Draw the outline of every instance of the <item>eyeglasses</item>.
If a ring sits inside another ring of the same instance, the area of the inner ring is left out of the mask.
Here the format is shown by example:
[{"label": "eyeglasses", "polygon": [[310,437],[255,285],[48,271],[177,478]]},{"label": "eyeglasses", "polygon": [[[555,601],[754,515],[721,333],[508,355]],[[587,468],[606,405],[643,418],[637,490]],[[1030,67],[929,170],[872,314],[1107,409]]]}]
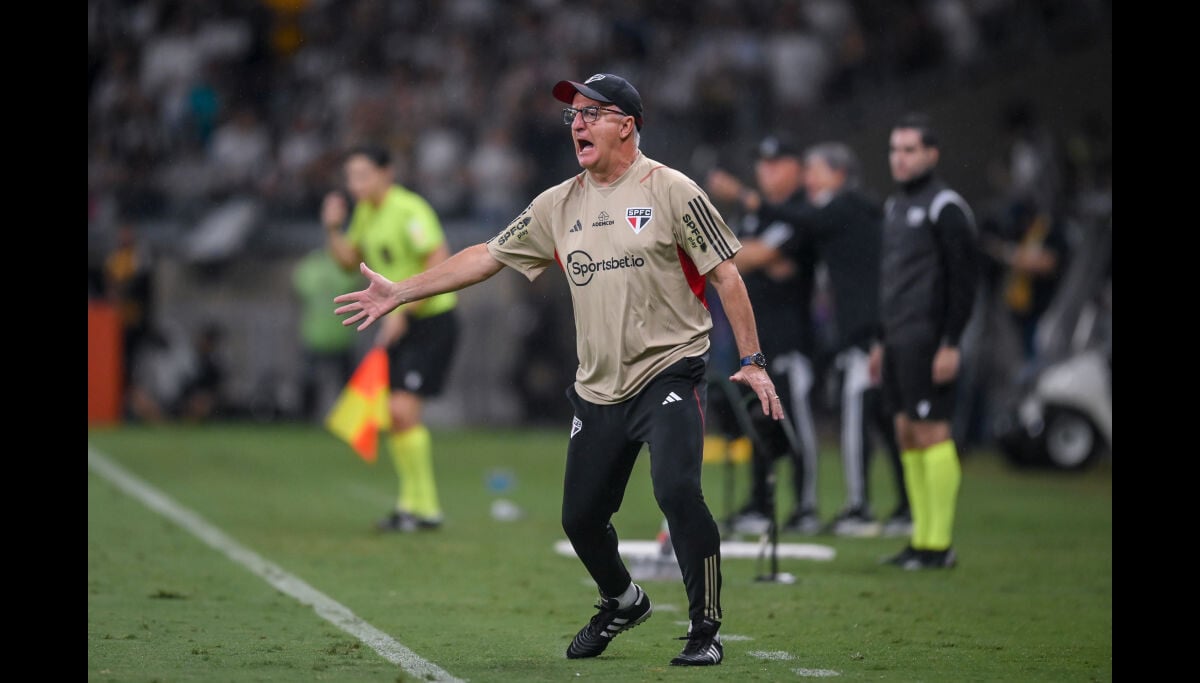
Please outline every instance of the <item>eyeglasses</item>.
[{"label": "eyeglasses", "polygon": [[599,120],[601,112],[605,112],[617,114],[623,116],[629,116],[622,111],[613,109],[603,108],[595,105],[592,105],[577,109],[569,107],[563,108],[562,113],[563,123],[568,126],[572,125],[577,114],[582,114],[584,122],[590,124],[595,123]]}]

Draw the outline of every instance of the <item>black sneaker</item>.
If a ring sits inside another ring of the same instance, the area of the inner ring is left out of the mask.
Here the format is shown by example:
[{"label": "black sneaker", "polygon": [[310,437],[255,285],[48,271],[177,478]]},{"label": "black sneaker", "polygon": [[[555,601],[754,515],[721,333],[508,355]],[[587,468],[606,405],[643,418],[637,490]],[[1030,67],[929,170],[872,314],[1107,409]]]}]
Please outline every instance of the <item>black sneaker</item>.
[{"label": "black sneaker", "polygon": [[566,651],[567,658],[573,659],[594,657],[600,655],[617,635],[642,623],[650,617],[652,611],[651,602],[640,586],[634,585],[637,589],[637,596],[633,604],[623,609],[619,608],[616,599],[601,597],[595,605],[599,612],[578,632]]},{"label": "black sneaker", "polygon": [[885,537],[904,537],[912,535],[912,521],[910,513],[906,510],[897,510],[882,524],[881,535]]},{"label": "black sneaker", "polygon": [[707,619],[697,622],[693,622],[689,627],[688,635],[679,639],[688,641],[680,654],[671,660],[670,664],[680,666],[704,666],[720,664],[723,659],[723,647],[718,632],[720,623]]},{"label": "black sneaker", "polygon": [[879,564],[885,564],[903,567],[912,559],[919,557],[920,552],[915,549],[910,545],[908,545],[898,553],[881,559]]},{"label": "black sneaker", "polygon": [[735,515],[730,521],[730,528],[734,533],[758,535],[766,533],[770,525],[770,518],[765,514],[758,510],[750,508],[746,508]]},{"label": "black sneaker", "polygon": [[916,551],[916,555],[901,565],[905,570],[916,571],[931,569],[944,569],[953,568],[957,563],[956,553],[951,547],[941,551],[931,550]]},{"label": "black sneaker", "polygon": [[406,511],[395,510],[387,516],[376,523],[376,529],[381,532],[394,532],[407,533],[422,530],[433,530],[441,527],[443,520],[439,517],[422,517]]},{"label": "black sneaker", "polygon": [[786,521],[783,527],[783,531],[805,535],[815,535],[820,533],[822,526],[821,521],[814,511],[808,510],[803,511],[799,510],[792,512]]},{"label": "black sneaker", "polygon": [[859,508],[843,510],[831,523],[829,527],[829,532],[836,536],[849,537],[874,537],[879,535],[881,531],[881,524],[873,518],[869,510]]}]

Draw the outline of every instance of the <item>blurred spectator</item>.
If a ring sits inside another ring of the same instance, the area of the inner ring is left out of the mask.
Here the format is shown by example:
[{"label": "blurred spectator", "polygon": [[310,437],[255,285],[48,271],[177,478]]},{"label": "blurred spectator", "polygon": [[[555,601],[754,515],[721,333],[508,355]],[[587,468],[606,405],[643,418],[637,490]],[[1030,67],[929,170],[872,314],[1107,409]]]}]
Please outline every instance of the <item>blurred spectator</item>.
[{"label": "blurred spectator", "polygon": [[990,260],[991,268],[985,270],[987,281],[995,287],[1000,305],[1017,328],[1023,364],[1036,362],[1035,334],[1040,319],[1049,306],[1066,267],[1069,246],[1063,223],[1048,211],[1030,201],[1010,204],[1005,214],[982,221],[980,239],[983,252]]},{"label": "blurred spectator", "polygon": [[981,40],[977,23],[966,0],[924,0],[924,10],[928,15],[931,26],[940,35],[942,48],[950,71],[956,75],[967,75],[970,69],[976,65],[979,54]]},{"label": "blurred spectator", "polygon": [[160,29],[150,34],[142,50],[140,81],[141,88],[148,95],[155,98],[169,94],[173,90],[193,81],[201,72],[204,62],[204,56],[196,39],[196,17],[194,13],[199,6],[186,3],[162,3],[155,8],[163,13],[158,17]]},{"label": "blurred spectator", "polygon": [[224,329],[216,323],[208,323],[203,326],[195,337],[193,344],[195,363],[183,386],[180,409],[180,417],[187,421],[203,421],[216,416],[222,409],[222,386],[225,376],[225,362],[223,358]]},{"label": "blurred spectator", "polygon": [[466,155],[467,147],[462,135],[451,126],[441,125],[430,129],[416,141],[414,167],[416,178],[416,185],[424,189],[424,194],[437,213],[446,216],[457,216],[463,214],[467,204],[467,171],[458,164]]},{"label": "blurred spectator", "polygon": [[1062,188],[1062,173],[1058,141],[1041,119],[1033,103],[1019,99],[1006,105],[1002,114],[1001,131],[1005,141],[1005,155],[994,162],[991,170],[993,185],[1008,204],[1032,205],[1054,214],[1059,210],[1058,201]]},{"label": "blurred spectator", "polygon": [[218,125],[222,111],[219,80],[223,72],[213,63],[205,68],[204,76],[193,81],[187,89],[182,103],[179,127],[183,129],[185,142],[203,148],[208,146]]},{"label": "blurred spectator", "polygon": [[833,69],[834,62],[829,48],[807,24],[807,20],[792,3],[781,3],[770,30],[764,40],[771,87],[775,97],[776,106],[787,115],[805,114],[821,101],[825,85]]},{"label": "blurred spectator", "polygon": [[131,384],[134,362],[141,347],[146,340],[153,322],[154,288],[154,262],[152,250],[139,238],[136,225],[126,220],[117,229],[115,246],[106,257],[103,267],[105,298],[116,308],[122,327],[123,361],[123,384],[127,387]]},{"label": "blurred spectator", "polygon": [[270,132],[260,119],[253,107],[242,105],[235,108],[229,119],[217,128],[213,135],[209,151],[209,160],[217,188],[223,192],[235,195],[255,191],[271,167],[272,151],[272,141]]},{"label": "blurred spectator", "polygon": [[527,195],[525,189],[529,174],[526,160],[513,145],[509,128],[497,125],[487,130],[483,139],[475,146],[468,163],[468,170],[472,192],[473,215],[481,223],[481,227],[493,228],[510,222],[525,205]]},{"label": "blurred spectator", "polygon": [[1038,321],[1049,305],[1065,265],[1069,244],[1064,232],[1061,167],[1059,145],[1054,135],[1042,121],[1033,103],[1023,99],[1006,104],[1001,124],[1005,141],[1004,156],[993,162],[992,181],[998,196],[996,205],[981,223],[980,246],[989,260],[985,265],[985,282],[995,294],[996,302],[1016,326],[1020,340],[1021,362],[1028,363],[1035,359],[1034,335]]},{"label": "blurred spectator", "polygon": [[222,392],[225,375],[223,352],[223,329],[214,322],[202,326],[190,340],[173,327],[153,331],[139,350],[129,394],[131,415],[135,419],[151,423],[159,423],[179,419],[191,422],[203,421],[216,416],[223,409]]},{"label": "blurred spectator", "polygon": [[329,181],[336,173],[338,161],[314,115],[302,110],[294,113],[281,137],[276,155],[275,167],[276,171],[270,184],[270,193],[284,210],[291,215],[310,215],[318,210],[322,196]]}]

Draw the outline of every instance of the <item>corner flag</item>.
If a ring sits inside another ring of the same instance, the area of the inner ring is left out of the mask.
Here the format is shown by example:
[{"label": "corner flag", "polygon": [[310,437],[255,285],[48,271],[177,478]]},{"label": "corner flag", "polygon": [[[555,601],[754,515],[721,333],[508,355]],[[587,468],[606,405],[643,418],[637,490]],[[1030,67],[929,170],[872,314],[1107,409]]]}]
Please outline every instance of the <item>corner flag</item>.
[{"label": "corner flag", "polygon": [[346,442],[368,463],[374,463],[377,457],[379,431],[390,429],[388,360],[385,349],[377,346],[367,353],[341,393],[325,420],[326,427],[334,434]]}]

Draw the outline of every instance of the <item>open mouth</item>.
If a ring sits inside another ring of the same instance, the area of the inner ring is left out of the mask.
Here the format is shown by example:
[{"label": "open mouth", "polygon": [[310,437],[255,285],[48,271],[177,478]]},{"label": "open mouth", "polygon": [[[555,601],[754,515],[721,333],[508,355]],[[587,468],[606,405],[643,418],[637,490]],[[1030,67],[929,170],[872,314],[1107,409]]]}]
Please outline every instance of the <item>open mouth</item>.
[{"label": "open mouth", "polygon": [[582,139],[577,139],[578,152],[582,153],[591,148],[594,147],[594,144],[588,140]]}]

